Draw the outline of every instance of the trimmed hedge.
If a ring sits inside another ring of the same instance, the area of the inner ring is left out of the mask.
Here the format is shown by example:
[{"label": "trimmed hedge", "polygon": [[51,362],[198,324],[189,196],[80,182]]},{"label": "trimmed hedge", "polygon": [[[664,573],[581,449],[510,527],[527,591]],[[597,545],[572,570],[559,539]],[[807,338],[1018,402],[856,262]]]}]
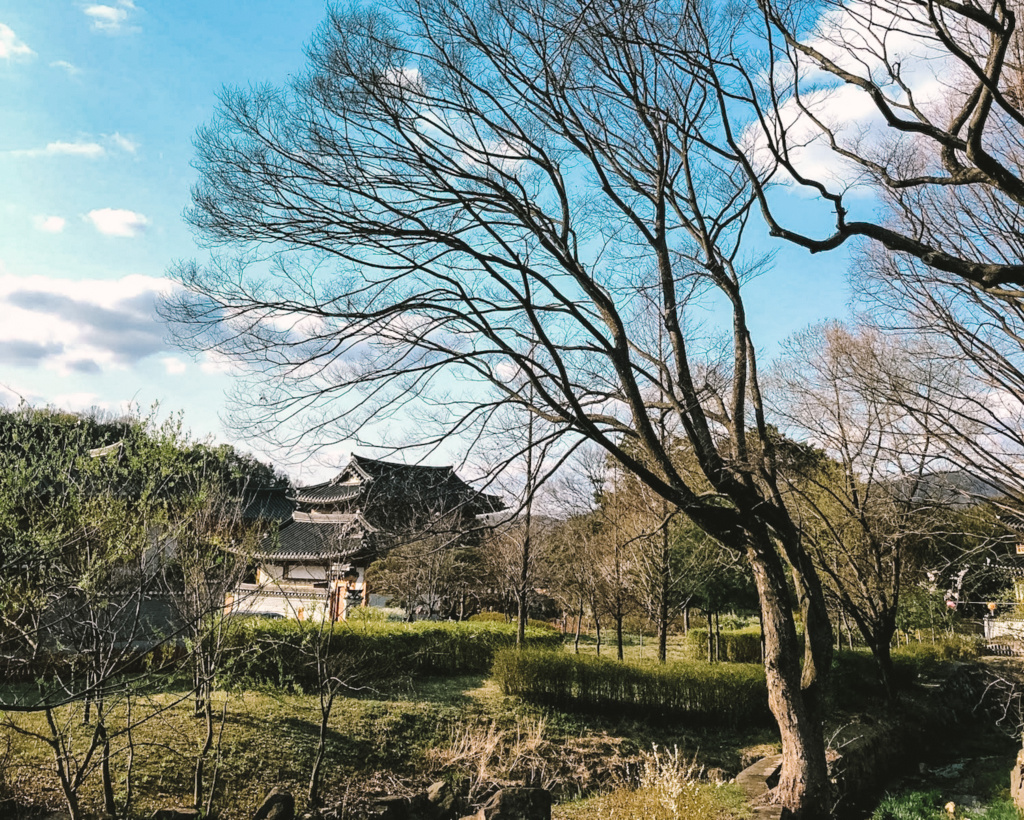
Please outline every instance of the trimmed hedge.
[{"label": "trimmed hedge", "polygon": [[525,649],[520,651],[502,650],[496,654],[491,674],[506,693],[537,703],[569,710],[592,711],[627,711],[638,715],[678,717],[696,724],[713,724],[734,727],[753,724],[773,726],[768,704],[764,670],[759,664],[710,664],[695,662],[660,664],[654,662],[628,663],[587,655],[574,655],[561,650]]},{"label": "trimmed hedge", "polygon": [[[461,675],[487,672],[497,650],[515,645],[515,625],[488,623],[362,621],[322,625],[314,622],[244,618],[233,624],[228,636],[221,672],[221,683],[226,686],[269,685],[309,690],[317,685],[316,659],[318,654],[325,659],[331,673],[356,685],[406,680],[412,677]],[[561,647],[561,635],[546,629],[527,628],[527,643],[534,646]]]},{"label": "trimmed hedge", "polygon": [[[758,626],[735,630],[721,630],[719,634],[719,649],[721,661],[733,663],[761,663],[761,632]],[[707,628],[691,627],[686,636],[687,655],[695,660],[704,660],[707,656],[708,632]]]}]

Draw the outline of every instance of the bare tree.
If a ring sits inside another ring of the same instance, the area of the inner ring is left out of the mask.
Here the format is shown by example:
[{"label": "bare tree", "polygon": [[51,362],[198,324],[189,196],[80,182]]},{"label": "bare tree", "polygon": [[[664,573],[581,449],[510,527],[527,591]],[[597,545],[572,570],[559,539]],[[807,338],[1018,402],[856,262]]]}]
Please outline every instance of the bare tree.
[{"label": "bare tree", "polygon": [[[393,17],[379,10],[332,11],[310,49],[311,69],[290,89],[225,90],[218,118],[197,136],[199,179],[189,219],[206,241],[221,249],[207,264],[181,263],[173,272],[185,290],[166,309],[184,344],[217,349],[253,366],[260,385],[241,417],[250,433],[271,433],[299,413],[305,433],[372,437],[374,422],[400,414],[418,422],[416,442],[428,448],[457,435],[469,447],[502,405],[517,405],[566,440],[591,440],[711,536],[746,553],[759,589],[765,634],[770,702],[780,727],[784,757],[778,796],[792,816],[824,815],[827,791],[820,691],[831,662],[831,632],[820,580],[782,498],[741,291],[744,279],[760,267],[740,253],[742,236],[755,198],[734,154],[709,146],[705,135],[725,128],[718,102],[689,68],[663,59],[665,42],[683,47],[697,36],[692,17],[645,5],[410,0]],[[701,342],[691,310],[711,297],[727,307],[725,353]],[[659,430],[662,413],[693,447],[694,473],[679,468]],[[807,640],[801,648],[790,604],[790,569],[795,573]],[[529,393],[508,380],[515,372],[530,382]],[[481,383],[498,390],[499,399],[482,395]]]},{"label": "bare tree", "polygon": [[957,422],[965,436],[971,434],[956,397],[963,394],[964,367],[937,355],[925,342],[887,337],[869,326],[851,327],[832,322],[811,327],[788,340],[776,371],[779,390],[777,408],[787,433],[804,444],[790,444],[783,469],[806,538],[841,610],[855,622],[877,661],[881,680],[890,699],[896,695],[890,651],[902,590],[925,561],[930,539],[944,529],[949,496],[939,485],[952,466],[942,430]]},{"label": "bare tree", "polygon": [[546,558],[546,573],[552,594],[565,612],[573,618],[574,650],[578,655],[583,622],[588,604],[599,599],[600,579],[596,570],[599,565],[598,524],[594,516],[586,513],[576,513],[557,523],[549,534]]},{"label": "bare tree", "polygon": [[960,372],[958,383],[949,384],[944,413],[928,413],[901,384],[889,385],[889,400],[901,403],[942,440],[949,464],[974,476],[990,495],[1003,496],[1012,508],[1024,510],[1024,472],[1020,468],[1024,447],[1024,313],[1019,302],[994,296],[955,277],[935,271],[905,256],[887,255],[866,249],[859,260],[861,273],[854,284],[861,304],[867,308],[871,319],[882,331],[927,348],[934,366]]},{"label": "bare tree", "polygon": [[[721,25],[703,27],[697,55],[669,40],[665,56],[705,73],[733,123],[723,137],[740,155],[755,187],[761,211],[773,235],[820,253],[859,237],[993,293],[1019,299],[1024,276],[1018,241],[1007,247],[991,237],[1015,232],[1024,198],[1022,152],[1024,43],[1017,25],[1018,4],[1009,0],[959,2],[868,0],[805,3],[800,0],[758,0],[733,16],[730,31]],[[832,228],[816,236],[796,221],[769,189],[776,183],[788,184],[824,203],[832,215]],[[884,206],[878,214],[875,201],[864,204],[864,188],[875,192]]]}]

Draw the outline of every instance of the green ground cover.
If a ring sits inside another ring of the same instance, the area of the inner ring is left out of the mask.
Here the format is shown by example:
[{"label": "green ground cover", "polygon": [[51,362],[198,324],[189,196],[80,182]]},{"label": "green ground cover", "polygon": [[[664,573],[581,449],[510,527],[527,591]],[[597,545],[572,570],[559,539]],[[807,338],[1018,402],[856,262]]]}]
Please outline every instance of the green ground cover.
[{"label": "green ground cover", "polygon": [[[474,790],[495,782],[525,782],[550,788],[556,796],[555,820],[743,818],[746,809],[733,788],[715,783],[763,756],[778,752],[776,732],[762,721],[666,719],[658,709],[601,708],[581,711],[569,703],[535,703],[505,693],[496,679],[481,672],[452,676],[401,675],[387,685],[349,692],[336,703],[329,725],[323,791],[325,804],[355,804],[363,795],[417,790],[442,777],[468,780]],[[290,681],[284,687],[241,674],[216,691],[213,711],[226,717],[206,773],[218,769],[213,808],[221,820],[247,820],[266,792],[278,785],[299,796],[300,810],[316,748],[319,714],[317,694]],[[133,818],[149,817],[157,807],[190,804],[194,761],[202,744],[204,721],[195,719],[188,691],[174,687],[135,697],[132,715],[157,714],[133,730]],[[0,801],[13,796],[26,805],[61,810],[64,805],[50,749],[41,741],[17,732],[15,727],[46,734],[43,715],[9,713],[0,724]],[[835,671],[837,719],[874,701],[871,658],[863,651],[838,652]],[[973,648],[933,645],[897,652],[897,666],[908,681],[948,661],[971,657]],[[575,657],[571,644],[556,654],[560,664],[610,670],[616,680],[634,673],[606,657],[599,660],[589,651]],[[748,673],[734,663],[709,666],[691,661],[673,665],[717,681]],[[124,800],[129,741],[123,734],[115,739],[113,763],[118,799]],[[81,725],[81,703],[57,709],[57,722],[67,721],[80,745],[93,728]],[[456,628],[452,646],[498,647],[489,630],[515,627],[488,623],[474,627],[487,637],[477,642]],[[97,771],[91,771],[82,788],[83,807],[95,813],[102,804]],[[644,661],[634,667],[652,677],[673,674],[650,661],[647,641],[631,645]],[[110,725],[115,728],[126,721],[125,703],[111,704]],[[674,657],[689,657],[688,641],[677,635],[671,645]],[[379,648],[383,633],[372,624],[363,630]],[[908,820],[929,820],[933,815],[910,815]],[[415,634],[431,634],[429,624]]]},{"label": "green ground cover", "polygon": [[[652,748],[679,749],[690,765],[738,772],[747,762],[777,749],[773,730],[762,726],[702,726],[677,720],[652,722],[623,710],[587,714],[532,704],[503,693],[484,673],[429,677],[424,671],[478,669],[513,635],[514,625],[489,623],[461,625],[354,624],[332,648],[357,647],[361,658],[385,658],[387,667],[406,671],[338,699],[329,723],[323,793],[325,805],[357,801],[360,796],[421,788],[439,777],[466,778],[477,789],[494,782],[527,782],[551,788],[569,818],[585,816],[577,801],[620,789],[607,803],[589,803],[594,817],[637,800],[665,800],[649,785],[635,792]],[[215,716],[225,716],[207,766],[207,779],[217,769],[213,808],[222,820],[247,820],[266,792],[279,785],[299,796],[301,808],[317,744],[319,700],[309,682],[294,673],[304,657],[302,641],[316,640],[317,631],[268,621],[240,625],[231,647],[230,674],[223,674],[213,702]],[[132,817],[149,817],[156,808],[191,803],[193,767],[205,734],[204,721],[194,718],[192,700],[185,686],[172,686],[133,697],[132,717],[155,715],[112,742],[112,766],[118,803],[126,798],[126,773],[131,756]],[[16,728],[46,736],[48,727],[42,713],[4,713],[0,730],[0,800],[12,798],[27,806],[60,810],[64,805],[50,747]],[[55,710],[56,724],[71,726],[71,737],[79,751],[94,728],[83,724],[81,702]],[[93,768],[81,788],[83,809],[95,813],[102,805],[99,774]],[[727,789],[704,784],[694,794],[726,807],[736,802]],[[124,700],[108,702],[111,732],[124,725],[127,717]],[[530,630],[531,639],[542,645],[560,644],[558,632],[539,626]],[[660,789],[670,775],[664,772],[660,780],[648,780]],[[256,650],[274,645],[281,656]]]}]

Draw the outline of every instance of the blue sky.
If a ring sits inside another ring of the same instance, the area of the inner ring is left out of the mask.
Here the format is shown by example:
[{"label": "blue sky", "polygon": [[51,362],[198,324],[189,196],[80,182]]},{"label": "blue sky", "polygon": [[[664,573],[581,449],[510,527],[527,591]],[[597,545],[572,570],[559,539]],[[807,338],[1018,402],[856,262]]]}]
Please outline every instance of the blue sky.
[{"label": "blue sky", "polygon": [[[21,399],[80,411],[95,406],[118,411],[127,401],[145,409],[158,400],[164,414],[184,410],[185,425],[196,435],[231,441],[219,418],[232,374],[224,362],[193,359],[170,346],[152,308],[157,294],[168,287],[165,270],[175,260],[200,254],[181,218],[195,173],[191,167],[193,133],[211,117],[222,85],[285,81],[304,67],[303,47],[324,15],[323,0],[256,1],[108,0],[93,3],[62,0],[0,0],[0,402],[11,407]],[[769,356],[780,339],[816,319],[844,312],[845,254],[814,258],[794,248],[782,248],[774,271],[752,284],[748,298],[755,339]]]}]

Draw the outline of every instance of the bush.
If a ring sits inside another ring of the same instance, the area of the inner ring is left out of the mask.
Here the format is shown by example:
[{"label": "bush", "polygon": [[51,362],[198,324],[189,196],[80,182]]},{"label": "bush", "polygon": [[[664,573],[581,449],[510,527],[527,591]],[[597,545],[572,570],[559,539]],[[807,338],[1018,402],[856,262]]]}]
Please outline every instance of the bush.
[{"label": "bush", "polygon": [[509,619],[501,612],[489,611],[485,611],[470,616],[468,620],[471,622],[493,622],[508,623]]},{"label": "bush", "polygon": [[499,651],[495,656],[492,675],[505,693],[538,703],[570,710],[592,711],[623,710],[645,716],[667,716],[683,718],[695,724],[712,724],[736,727],[747,724],[772,725],[763,668],[758,665],[727,665],[690,662],[659,664],[654,662],[626,663],[588,655],[573,655],[561,650],[527,649]]},{"label": "bush", "polygon": [[371,607],[357,606],[348,611],[347,618],[349,622],[355,621],[359,622],[372,621],[379,622],[383,621],[402,622],[406,621],[406,613],[404,609],[395,607]]},{"label": "bush", "polygon": [[969,662],[979,659],[984,647],[984,640],[978,636],[947,636],[937,641],[913,643],[893,649],[891,653],[895,666],[905,668],[912,678],[922,674],[930,674],[937,671],[943,666],[952,662]]},{"label": "bush", "polygon": [[[761,663],[761,632],[758,626],[732,630],[721,630],[719,634],[719,646],[720,660],[733,663]],[[694,660],[701,660],[707,657],[708,632],[706,628],[691,628],[686,635],[686,654]]]},{"label": "bush", "polygon": [[[221,682],[225,686],[271,685],[307,691],[317,686],[316,659],[318,653],[327,660],[332,672],[356,685],[374,684],[430,675],[451,676],[487,672],[497,649],[515,645],[515,625],[483,623],[430,622],[401,623],[374,620],[342,622],[333,625],[293,620],[238,619],[228,636]],[[527,644],[549,647],[561,645],[561,636],[550,631],[527,628]]]}]

